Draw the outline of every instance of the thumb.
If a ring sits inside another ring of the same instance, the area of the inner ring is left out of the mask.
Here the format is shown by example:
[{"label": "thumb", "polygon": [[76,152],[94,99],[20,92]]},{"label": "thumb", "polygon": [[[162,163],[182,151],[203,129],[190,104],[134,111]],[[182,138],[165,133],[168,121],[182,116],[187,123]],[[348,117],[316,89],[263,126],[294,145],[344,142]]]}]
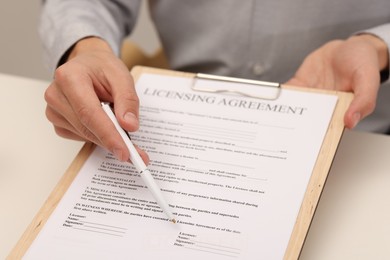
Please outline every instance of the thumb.
[{"label": "thumb", "polygon": [[380,84],[379,74],[374,70],[373,73],[369,73],[369,71],[365,71],[364,75],[357,76],[353,87],[354,97],[348,109],[345,114],[344,118],[344,122],[347,128],[353,129],[359,122],[361,120],[373,112],[375,108],[377,96],[378,91]]},{"label": "thumb", "polygon": [[132,78],[128,72],[128,77],[124,78],[121,82],[117,82],[113,91],[113,99],[115,114],[119,123],[121,127],[128,131],[133,132],[139,129],[139,100],[134,86],[134,82]]},{"label": "thumb", "polygon": [[[117,81],[112,91],[113,95],[113,99],[115,114],[118,121],[122,128],[126,131],[133,132],[139,129],[139,100],[137,94],[135,90],[134,82],[132,76],[128,72],[123,76],[121,81]],[[138,152],[145,163],[145,164],[149,164],[149,158],[146,152],[136,146]]]},{"label": "thumb", "polygon": [[347,128],[352,129],[357,125],[362,118],[362,113],[361,109],[359,105],[359,101],[354,98],[344,116],[344,123]]},{"label": "thumb", "polygon": [[297,86],[303,87],[307,85],[308,84],[306,84],[300,80],[295,77],[292,78],[288,80],[288,81],[284,83],[284,85]]}]

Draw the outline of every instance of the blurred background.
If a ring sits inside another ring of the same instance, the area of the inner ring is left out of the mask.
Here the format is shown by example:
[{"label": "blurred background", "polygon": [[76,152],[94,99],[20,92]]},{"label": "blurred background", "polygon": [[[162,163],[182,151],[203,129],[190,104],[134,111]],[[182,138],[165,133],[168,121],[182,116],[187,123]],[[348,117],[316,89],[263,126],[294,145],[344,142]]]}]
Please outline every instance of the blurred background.
[{"label": "blurred background", "polygon": [[[0,2],[0,73],[8,74],[45,80],[50,80],[52,76],[43,62],[43,53],[37,30],[42,0],[4,0]],[[152,53],[159,47],[159,41],[153,25],[147,11],[147,1],[145,0],[142,5],[140,14],[137,25],[133,33],[129,38],[143,48],[146,53]]]}]

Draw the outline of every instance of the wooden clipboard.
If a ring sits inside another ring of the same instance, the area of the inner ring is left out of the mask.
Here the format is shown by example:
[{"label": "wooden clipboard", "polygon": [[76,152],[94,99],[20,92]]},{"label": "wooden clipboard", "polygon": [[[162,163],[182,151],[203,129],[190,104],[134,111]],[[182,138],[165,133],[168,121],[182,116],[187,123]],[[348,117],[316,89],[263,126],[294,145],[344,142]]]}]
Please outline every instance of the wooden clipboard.
[{"label": "wooden clipboard", "polygon": [[[311,223],[332,163],[344,129],[344,125],[343,120],[345,112],[353,98],[353,94],[349,93],[325,90],[313,89],[282,85],[281,88],[291,89],[299,91],[313,92],[337,95],[338,101],[321,148],[311,177],[297,218],[283,259],[298,259]],[[96,145],[86,142],[48,198],[38,213],[23,234],[7,258],[8,259],[21,259],[33,242],[71,184],[86,160],[94,149]],[[136,82],[143,73],[148,73],[193,78],[196,74],[190,73],[137,66],[130,72]]]}]

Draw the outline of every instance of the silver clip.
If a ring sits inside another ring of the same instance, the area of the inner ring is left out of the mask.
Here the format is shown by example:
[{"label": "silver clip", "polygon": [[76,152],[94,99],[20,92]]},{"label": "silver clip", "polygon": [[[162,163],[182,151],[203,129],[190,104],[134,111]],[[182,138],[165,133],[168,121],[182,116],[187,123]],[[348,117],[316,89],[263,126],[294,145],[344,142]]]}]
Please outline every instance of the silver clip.
[{"label": "silver clip", "polygon": [[[207,92],[212,93],[231,93],[253,98],[269,100],[276,100],[280,96],[281,88],[281,84],[278,83],[262,81],[231,77],[221,76],[199,73],[197,73],[194,78],[193,85],[192,83],[191,89],[195,91]],[[214,89],[210,87],[201,87],[197,86],[198,80],[208,80],[224,82],[239,84],[237,87],[240,87],[240,89],[226,88],[226,84],[218,86]],[[257,87],[271,88],[271,91],[266,91],[269,95],[261,95],[255,94],[259,90]],[[256,87],[251,89],[247,85]],[[243,88],[247,88],[244,92]]]}]

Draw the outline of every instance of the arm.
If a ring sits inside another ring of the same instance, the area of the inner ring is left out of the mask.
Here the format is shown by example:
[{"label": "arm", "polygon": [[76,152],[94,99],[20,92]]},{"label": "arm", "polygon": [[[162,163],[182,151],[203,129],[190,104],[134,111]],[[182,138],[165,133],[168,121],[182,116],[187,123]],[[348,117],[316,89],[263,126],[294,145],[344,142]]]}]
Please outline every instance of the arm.
[{"label": "arm", "polygon": [[[117,56],[114,49],[110,45],[109,41],[97,36],[93,32],[95,26],[87,21],[81,24],[85,28],[91,27],[92,31],[84,30],[85,35],[76,34],[79,38],[70,50],[68,45],[69,55],[65,59],[63,64],[55,70],[54,79],[45,92],[45,99],[47,103],[46,114],[48,118],[53,124],[57,134],[66,138],[91,141],[110,150],[120,160],[124,161],[129,159],[129,153],[126,146],[100,106],[100,101],[106,101],[115,103],[115,112],[118,120],[122,127],[130,132],[138,129],[138,98],[135,91],[132,77],[123,63]],[[61,30],[56,30],[52,33],[67,41]],[[92,10],[86,11],[85,15],[97,16]],[[140,151],[145,161],[148,161],[145,153]],[[57,26],[67,29],[67,24]],[[111,36],[112,32],[106,35],[108,40]],[[60,2],[52,1],[47,3],[55,2],[61,6]],[[97,25],[96,31],[102,29]],[[71,11],[67,19],[71,19]],[[79,11],[84,13],[84,9]],[[69,28],[74,28],[72,24]],[[49,46],[53,41],[49,41]],[[80,18],[76,15],[75,19]],[[54,38],[54,42],[58,40]]]}]

